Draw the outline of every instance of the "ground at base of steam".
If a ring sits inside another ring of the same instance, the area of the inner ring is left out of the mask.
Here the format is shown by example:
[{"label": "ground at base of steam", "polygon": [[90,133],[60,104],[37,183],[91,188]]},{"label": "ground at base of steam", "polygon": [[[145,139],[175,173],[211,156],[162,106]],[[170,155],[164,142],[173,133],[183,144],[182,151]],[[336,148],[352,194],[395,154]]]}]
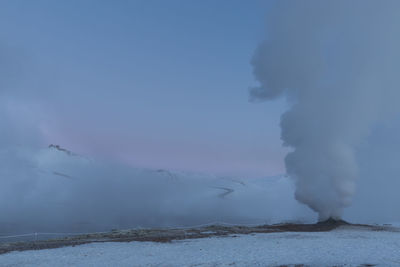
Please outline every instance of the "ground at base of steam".
[{"label": "ground at base of steam", "polygon": [[73,246],[99,242],[128,242],[139,241],[144,242],[148,241],[155,242],[171,242],[171,241],[224,236],[263,233],[292,232],[322,232],[331,231],[340,227],[356,227],[359,229],[380,231],[393,229],[388,226],[379,226],[356,224],[351,224],[342,220],[327,219],[328,220],[312,224],[286,223],[270,225],[249,226],[239,225],[232,225],[228,226],[220,225],[212,225],[200,227],[186,228],[159,228],[120,230],[114,230],[110,232],[105,232],[77,235],[67,236],[55,239],[46,239],[30,241],[10,242],[6,241],[0,244],[0,254],[7,253],[13,251],[35,250],[57,248],[68,246]]},{"label": "ground at base of steam", "polygon": [[331,231],[323,232],[291,232],[246,234],[180,240],[168,242],[116,242],[94,243],[71,247],[7,253],[0,256],[1,266],[400,266],[400,229],[375,230],[370,228],[351,226],[341,226]]}]

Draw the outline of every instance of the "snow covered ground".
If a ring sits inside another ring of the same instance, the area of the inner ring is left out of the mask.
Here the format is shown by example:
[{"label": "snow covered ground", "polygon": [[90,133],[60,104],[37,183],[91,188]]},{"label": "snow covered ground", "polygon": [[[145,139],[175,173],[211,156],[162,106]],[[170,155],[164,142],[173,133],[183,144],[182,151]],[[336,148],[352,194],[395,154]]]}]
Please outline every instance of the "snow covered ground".
[{"label": "snow covered ground", "polygon": [[0,255],[0,266],[6,266],[275,266],[287,264],[303,264],[307,266],[368,266],[367,264],[382,266],[400,266],[400,232],[382,231],[371,231],[354,228],[343,228],[328,232],[258,234],[209,238],[175,241],[171,243],[138,242],[122,243],[97,243],[78,246],[36,251],[15,252]]}]

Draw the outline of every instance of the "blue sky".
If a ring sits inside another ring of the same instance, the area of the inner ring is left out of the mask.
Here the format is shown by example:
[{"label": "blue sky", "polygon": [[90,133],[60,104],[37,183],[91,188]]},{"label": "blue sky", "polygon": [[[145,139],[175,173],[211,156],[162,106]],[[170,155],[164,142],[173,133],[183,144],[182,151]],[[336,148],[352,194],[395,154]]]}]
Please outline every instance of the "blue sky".
[{"label": "blue sky", "polygon": [[272,2],[268,1],[29,1],[0,1],[0,45],[3,68],[8,77],[3,96],[8,99],[14,113],[23,113],[18,116],[34,121],[40,130],[43,146],[52,143],[58,144],[80,153],[96,157],[106,157],[140,167],[163,168],[252,176],[269,175],[284,172],[283,159],[285,151],[281,146],[279,124],[280,115],[286,108],[283,100],[259,104],[249,103],[247,88],[256,84],[250,63],[254,50],[266,35],[265,15]]}]

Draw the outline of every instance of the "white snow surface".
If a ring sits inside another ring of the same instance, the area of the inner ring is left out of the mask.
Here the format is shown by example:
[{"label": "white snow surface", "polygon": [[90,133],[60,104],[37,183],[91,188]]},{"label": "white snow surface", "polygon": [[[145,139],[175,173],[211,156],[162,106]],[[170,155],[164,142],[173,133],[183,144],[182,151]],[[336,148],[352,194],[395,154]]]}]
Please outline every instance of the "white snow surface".
[{"label": "white snow surface", "polygon": [[0,266],[276,266],[286,264],[304,264],[308,266],[361,266],[365,264],[373,264],[379,266],[400,266],[400,232],[378,231],[369,231],[355,228],[353,229],[339,229],[329,232],[317,232],[299,233],[295,232],[217,237],[176,241],[169,243],[139,242],[121,243],[95,243],[72,247],[68,247],[35,251],[13,252],[6,254],[0,255]]}]

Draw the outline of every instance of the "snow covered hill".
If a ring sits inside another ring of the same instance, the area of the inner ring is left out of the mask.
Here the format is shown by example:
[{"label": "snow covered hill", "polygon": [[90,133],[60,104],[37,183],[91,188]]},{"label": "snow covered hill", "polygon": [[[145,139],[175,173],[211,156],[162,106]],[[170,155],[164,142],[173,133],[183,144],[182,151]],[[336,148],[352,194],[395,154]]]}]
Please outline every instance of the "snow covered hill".
[{"label": "snow covered hill", "polygon": [[[93,159],[81,156],[56,145],[37,151],[18,151],[14,153],[14,164],[5,165],[3,171],[9,169],[5,177],[11,180],[3,179],[0,192],[0,235],[7,235],[40,232],[88,232],[135,228],[190,226],[219,222],[237,224],[261,224],[288,221],[315,221],[315,215],[304,206],[296,202],[293,196],[293,182],[283,175],[253,179],[242,177],[220,177],[215,175],[165,170],[140,169],[114,162]],[[11,168],[15,164],[18,168]],[[1,203],[10,203],[2,206]]]}]

